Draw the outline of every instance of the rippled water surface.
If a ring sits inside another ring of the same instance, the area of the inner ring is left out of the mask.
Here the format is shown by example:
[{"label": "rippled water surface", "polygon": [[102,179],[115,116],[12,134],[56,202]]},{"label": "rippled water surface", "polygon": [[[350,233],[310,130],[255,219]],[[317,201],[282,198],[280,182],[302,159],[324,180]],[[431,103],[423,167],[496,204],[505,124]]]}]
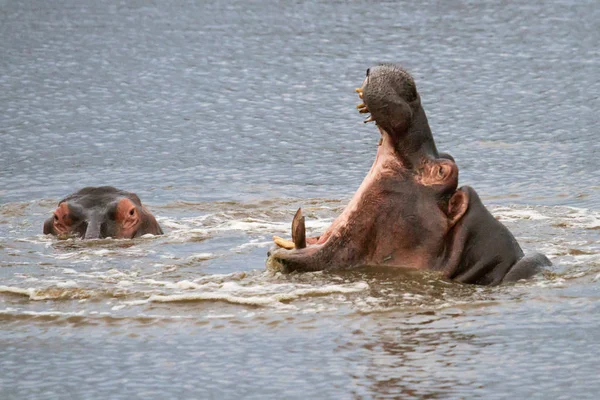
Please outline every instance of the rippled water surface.
[{"label": "rippled water surface", "polygon": [[[600,169],[598,137],[600,98],[600,8],[597,1],[512,2],[353,2],[237,1],[187,2],[96,2],[86,1],[0,2],[0,283],[0,399],[126,398],[596,398],[600,388]],[[439,150],[452,153],[460,167],[461,183],[474,186],[494,215],[509,227],[526,251],[544,251],[556,266],[529,282],[491,288],[454,284],[429,274],[374,269],[283,275],[265,270],[264,263],[272,235],[288,236],[292,214],[302,205],[310,234],[318,234],[340,213],[373,162],[378,136],[374,126],[361,123],[355,91],[368,67],[380,61],[400,62],[414,74]],[[130,240],[58,240],[41,235],[42,223],[62,197],[84,186],[107,184],[136,192],[157,217],[167,234]]]}]

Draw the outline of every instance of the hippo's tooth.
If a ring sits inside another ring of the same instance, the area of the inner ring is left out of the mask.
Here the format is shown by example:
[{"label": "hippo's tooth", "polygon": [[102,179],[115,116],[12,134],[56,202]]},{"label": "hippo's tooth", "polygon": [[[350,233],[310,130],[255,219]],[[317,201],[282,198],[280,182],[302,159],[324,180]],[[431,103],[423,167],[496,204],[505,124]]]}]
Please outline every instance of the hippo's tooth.
[{"label": "hippo's tooth", "polygon": [[292,240],[294,244],[296,249],[301,249],[306,247],[305,223],[305,219],[302,215],[301,207],[299,208],[294,217],[292,223]]},{"label": "hippo's tooth", "polygon": [[280,247],[285,249],[290,250],[295,248],[294,242],[289,240],[287,240],[277,236],[273,236],[273,240],[276,245]]},{"label": "hippo's tooth", "polygon": [[373,116],[370,116],[362,122],[366,123],[374,121],[374,120]]},{"label": "hippo's tooth", "polygon": [[360,113],[364,113],[362,114],[367,113],[370,111],[366,108],[362,108],[364,109],[360,109],[359,112]]},{"label": "hippo's tooth", "polygon": [[363,91],[363,89],[361,88],[357,88],[354,90],[358,93],[362,93]]},{"label": "hippo's tooth", "polygon": [[363,103],[360,104],[356,106],[357,109],[366,108],[366,105]]}]

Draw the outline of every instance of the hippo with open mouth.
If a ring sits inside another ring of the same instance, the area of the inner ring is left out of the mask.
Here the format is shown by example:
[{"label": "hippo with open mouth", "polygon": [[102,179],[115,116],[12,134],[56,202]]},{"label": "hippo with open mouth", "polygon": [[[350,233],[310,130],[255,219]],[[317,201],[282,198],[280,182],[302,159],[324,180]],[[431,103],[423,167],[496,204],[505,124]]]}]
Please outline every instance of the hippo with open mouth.
[{"label": "hippo with open mouth", "polygon": [[144,207],[136,194],[128,192],[109,186],[101,187],[86,187],[68,196],[59,202],[58,206],[51,217],[44,222],[43,233],[58,236],[75,236],[85,239],[97,239],[110,237],[115,238],[132,238],[141,236],[145,234],[162,235],[163,231],[152,214]]},{"label": "hippo with open mouth", "polygon": [[299,209],[292,223],[292,242],[274,236],[277,246],[269,251],[267,264],[269,268],[285,272],[298,271],[312,271],[370,265],[379,265],[440,271],[446,278],[459,282],[486,285],[493,285],[530,277],[552,263],[543,255],[538,253],[526,257],[510,231],[490,214],[481,201],[475,190],[467,186],[458,188],[458,167],[450,155],[438,152],[413,78],[398,65],[382,64],[367,70],[366,77],[362,85],[357,91],[363,102],[358,107],[360,112],[372,114],[365,122],[375,121],[381,136],[374,163],[357,191],[342,213],[320,237],[306,238],[304,220]]}]

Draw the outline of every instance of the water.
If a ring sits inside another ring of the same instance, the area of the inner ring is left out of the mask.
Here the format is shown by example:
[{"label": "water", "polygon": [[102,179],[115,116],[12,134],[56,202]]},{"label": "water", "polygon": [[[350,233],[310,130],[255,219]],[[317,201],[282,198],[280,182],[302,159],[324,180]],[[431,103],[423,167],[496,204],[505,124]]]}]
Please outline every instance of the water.
[{"label": "water", "polygon": [[[417,3],[240,1],[184,2],[0,2],[0,371],[0,398],[470,398],[596,398],[600,343],[600,188],[597,133],[600,102],[598,3],[593,1]],[[460,183],[474,186],[490,210],[511,229],[526,251],[540,250],[551,258],[556,268],[529,282],[491,289],[446,283],[431,275],[380,270],[282,275],[265,271],[264,263],[272,235],[288,236],[292,214],[302,205],[310,234],[321,232],[343,208],[364,177],[374,157],[378,136],[373,126],[361,123],[355,91],[368,67],[380,61],[399,61],[414,74],[439,150],[452,153],[460,167]],[[158,218],[167,235],[130,240],[60,241],[41,235],[42,224],[60,198],[84,186],[107,184],[136,192]]]}]

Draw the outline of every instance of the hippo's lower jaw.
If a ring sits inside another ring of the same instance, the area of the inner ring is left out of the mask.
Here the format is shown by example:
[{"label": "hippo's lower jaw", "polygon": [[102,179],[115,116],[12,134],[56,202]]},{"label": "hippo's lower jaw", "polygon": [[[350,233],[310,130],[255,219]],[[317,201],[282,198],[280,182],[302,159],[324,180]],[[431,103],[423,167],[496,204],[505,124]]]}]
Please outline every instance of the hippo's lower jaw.
[{"label": "hippo's lower jaw", "polygon": [[326,269],[325,265],[319,263],[319,258],[315,257],[316,254],[324,245],[312,245],[303,249],[297,249],[287,250],[275,247],[270,250],[268,254],[267,267],[271,270],[286,273],[297,271],[316,271]]}]

